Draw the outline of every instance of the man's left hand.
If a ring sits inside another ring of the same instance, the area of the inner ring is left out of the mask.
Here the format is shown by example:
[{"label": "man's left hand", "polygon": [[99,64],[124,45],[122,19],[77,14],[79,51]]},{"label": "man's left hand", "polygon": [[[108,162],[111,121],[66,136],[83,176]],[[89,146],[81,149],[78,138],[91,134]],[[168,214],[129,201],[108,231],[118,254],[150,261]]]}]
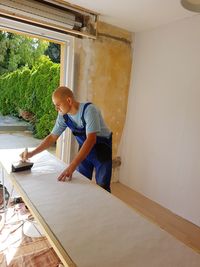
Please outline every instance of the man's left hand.
[{"label": "man's left hand", "polygon": [[58,178],[58,181],[70,181],[72,179],[72,175],[76,168],[77,167],[72,164],[70,164],[60,175]]}]

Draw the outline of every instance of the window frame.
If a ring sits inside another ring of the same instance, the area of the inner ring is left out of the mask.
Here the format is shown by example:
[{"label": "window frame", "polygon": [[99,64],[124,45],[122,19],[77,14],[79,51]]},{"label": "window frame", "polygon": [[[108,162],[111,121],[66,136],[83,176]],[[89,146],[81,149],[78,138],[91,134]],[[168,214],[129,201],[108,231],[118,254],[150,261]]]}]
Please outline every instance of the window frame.
[{"label": "window frame", "polygon": [[[7,31],[26,35],[30,37],[43,39],[60,44],[61,46],[61,51],[60,74],[60,85],[67,86],[73,91],[73,87],[74,81],[73,82],[74,70],[74,37],[66,34],[36,26],[28,24],[24,22],[15,21],[15,20],[3,17],[0,17],[0,31]],[[71,132],[67,129],[59,138],[57,142],[56,149],[56,156],[65,162],[69,163],[71,159],[71,143],[72,137]]]}]

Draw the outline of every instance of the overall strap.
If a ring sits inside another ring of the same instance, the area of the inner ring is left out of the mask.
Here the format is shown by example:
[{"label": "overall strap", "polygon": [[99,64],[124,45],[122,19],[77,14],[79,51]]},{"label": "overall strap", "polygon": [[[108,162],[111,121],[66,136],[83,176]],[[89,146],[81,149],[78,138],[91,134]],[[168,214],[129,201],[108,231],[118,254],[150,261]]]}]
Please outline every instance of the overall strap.
[{"label": "overall strap", "polygon": [[91,104],[93,103],[89,102],[84,105],[82,114],[81,119],[84,127],[85,129],[86,124],[84,116],[85,110],[90,104]]}]

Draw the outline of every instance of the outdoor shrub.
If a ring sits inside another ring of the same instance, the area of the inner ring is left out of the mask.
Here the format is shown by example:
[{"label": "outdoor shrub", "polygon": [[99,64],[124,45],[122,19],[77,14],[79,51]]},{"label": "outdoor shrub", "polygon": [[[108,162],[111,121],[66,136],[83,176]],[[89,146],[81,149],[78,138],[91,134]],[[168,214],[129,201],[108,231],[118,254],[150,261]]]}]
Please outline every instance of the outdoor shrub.
[{"label": "outdoor shrub", "polygon": [[6,74],[0,76],[0,113],[4,115],[10,115],[19,116],[20,110],[28,112],[34,116],[34,120],[32,122],[34,130],[34,133],[37,138],[43,138],[50,133],[55,121],[57,114],[53,105],[51,97],[54,90],[59,86],[60,72],[60,65],[52,62],[48,57],[42,56],[37,64],[31,69],[24,67],[6,75]]}]

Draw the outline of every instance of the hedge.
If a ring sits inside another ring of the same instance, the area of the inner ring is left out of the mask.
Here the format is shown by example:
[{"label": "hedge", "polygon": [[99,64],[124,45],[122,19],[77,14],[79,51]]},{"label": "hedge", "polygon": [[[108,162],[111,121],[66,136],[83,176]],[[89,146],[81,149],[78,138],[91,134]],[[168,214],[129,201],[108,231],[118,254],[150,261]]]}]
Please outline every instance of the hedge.
[{"label": "hedge", "polygon": [[60,74],[60,65],[52,62],[48,57],[42,56],[38,64],[31,69],[24,67],[6,75],[0,76],[0,113],[3,115],[9,115],[20,116],[20,109],[34,115],[34,118],[31,122],[33,126],[34,132],[35,137],[39,138],[43,138],[50,133],[55,121],[57,114],[53,105],[51,97],[54,90],[59,86]]}]

